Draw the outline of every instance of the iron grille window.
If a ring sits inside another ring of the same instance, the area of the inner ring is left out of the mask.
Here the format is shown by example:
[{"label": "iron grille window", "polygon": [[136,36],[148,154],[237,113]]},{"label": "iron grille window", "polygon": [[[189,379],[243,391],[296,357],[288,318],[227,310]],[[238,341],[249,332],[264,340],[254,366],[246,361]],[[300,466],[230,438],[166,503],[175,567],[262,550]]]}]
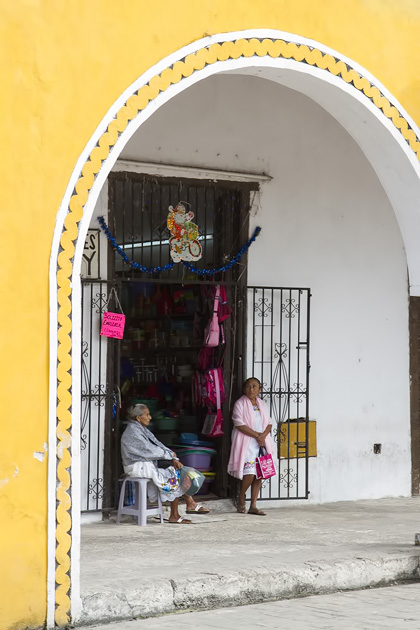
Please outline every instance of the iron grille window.
[{"label": "iron grille window", "polygon": [[[132,260],[147,267],[162,266],[171,262],[169,240],[170,234],[166,224],[170,205],[174,207],[181,201],[195,214],[193,221],[198,225],[202,250],[202,258],[195,264],[201,268],[212,268],[225,265],[248,239],[248,218],[250,191],[258,189],[258,184],[171,178],[167,178],[123,172],[110,175],[109,188],[110,225],[118,243]],[[176,264],[173,269],[156,275],[154,279],[176,281],[197,279],[197,275],[192,277],[182,264]],[[121,257],[116,254],[114,274],[120,278],[146,276],[141,271],[132,269],[122,261]],[[241,263],[223,274],[223,281],[234,282],[240,278],[246,263],[245,255]]]}]

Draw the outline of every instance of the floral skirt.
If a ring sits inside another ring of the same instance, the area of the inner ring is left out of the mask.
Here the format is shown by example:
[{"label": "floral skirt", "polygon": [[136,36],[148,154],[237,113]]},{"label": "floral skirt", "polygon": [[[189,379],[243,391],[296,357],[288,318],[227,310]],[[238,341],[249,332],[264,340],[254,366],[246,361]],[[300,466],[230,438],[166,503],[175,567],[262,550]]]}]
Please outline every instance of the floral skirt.
[{"label": "floral skirt", "polygon": [[251,461],[247,461],[244,463],[243,474],[244,475],[256,475],[256,463],[255,459]]},{"label": "floral skirt", "polygon": [[156,462],[134,462],[136,463],[124,467],[124,471],[128,476],[145,478],[150,479],[153,483],[148,484],[148,498],[153,502],[157,500],[157,492],[159,491],[162,502],[168,501],[172,501],[184,494],[180,484],[180,472],[172,466],[165,469],[158,468]]}]

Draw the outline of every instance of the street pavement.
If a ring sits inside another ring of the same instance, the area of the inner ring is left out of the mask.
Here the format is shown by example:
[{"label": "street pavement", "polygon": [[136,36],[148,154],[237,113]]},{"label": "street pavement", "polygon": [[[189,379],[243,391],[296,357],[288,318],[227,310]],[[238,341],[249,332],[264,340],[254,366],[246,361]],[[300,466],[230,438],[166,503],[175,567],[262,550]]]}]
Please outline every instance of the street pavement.
[{"label": "street pavement", "polygon": [[287,630],[420,630],[420,583],[390,587],[312,596],[308,597],[239,607],[196,612],[177,613],[160,617],[94,626],[93,630],[212,630],[251,630],[263,628]]},{"label": "street pavement", "polygon": [[[203,610],[284,600],[304,595],[311,596],[401,583],[411,578],[419,578],[420,547],[414,545],[415,533],[420,532],[420,498],[399,498],[317,505],[280,505],[267,509],[267,516],[262,518],[238,513],[231,506],[229,511],[217,512],[211,503],[211,515],[193,516],[194,525],[159,525],[151,519],[147,527],[139,527],[130,520],[119,526],[112,521],[82,526],[81,581],[82,608],[77,623],[83,625],[167,614],[177,614],[185,610]],[[240,614],[243,609],[237,608],[232,612],[222,614]]]}]

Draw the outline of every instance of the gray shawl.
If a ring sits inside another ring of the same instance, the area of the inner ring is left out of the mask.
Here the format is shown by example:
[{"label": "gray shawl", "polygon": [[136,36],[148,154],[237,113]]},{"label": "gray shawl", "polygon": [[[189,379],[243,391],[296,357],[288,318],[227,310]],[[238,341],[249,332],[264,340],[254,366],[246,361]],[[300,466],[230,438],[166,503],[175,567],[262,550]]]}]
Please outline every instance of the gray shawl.
[{"label": "gray shawl", "polygon": [[121,439],[121,453],[123,466],[127,466],[139,461],[154,461],[159,459],[172,460],[173,456],[173,452],[161,443],[153,434],[153,433],[136,421],[130,421],[124,432]]}]

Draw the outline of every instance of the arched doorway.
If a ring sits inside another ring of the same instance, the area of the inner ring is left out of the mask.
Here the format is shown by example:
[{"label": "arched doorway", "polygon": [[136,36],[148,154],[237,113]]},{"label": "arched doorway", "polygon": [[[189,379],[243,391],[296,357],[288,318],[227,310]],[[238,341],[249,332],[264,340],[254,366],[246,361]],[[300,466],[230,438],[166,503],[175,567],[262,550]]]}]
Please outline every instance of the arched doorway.
[{"label": "arched doorway", "polygon": [[80,373],[80,358],[71,348],[80,346],[80,267],[85,237],[96,200],[107,176],[123,148],[138,128],[165,102],[197,82],[219,72],[248,73],[281,83],[306,94],[332,114],[358,143],[375,170],[393,206],[403,237],[407,255],[412,296],[420,294],[420,255],[416,247],[415,236],[420,226],[420,189],[419,166],[420,144],[412,123],[383,87],[364,71],[339,55],[316,44],[283,33],[263,31],[246,31],[200,41],[176,53],[153,68],[120,97],[105,118],[77,164],[59,213],[53,248],[51,271],[50,475],[49,502],[49,596],[48,625],[63,625],[78,616],[80,609],[78,585],[79,575],[79,383],[70,375]]}]

